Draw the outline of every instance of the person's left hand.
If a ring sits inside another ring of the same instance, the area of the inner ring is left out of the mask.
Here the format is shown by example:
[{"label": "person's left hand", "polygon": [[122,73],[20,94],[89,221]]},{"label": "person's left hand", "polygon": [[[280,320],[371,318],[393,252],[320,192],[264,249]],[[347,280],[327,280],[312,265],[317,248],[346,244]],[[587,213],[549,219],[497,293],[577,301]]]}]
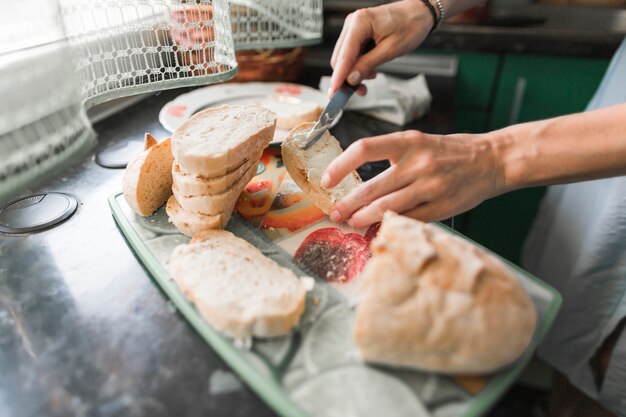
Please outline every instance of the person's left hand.
[{"label": "person's left hand", "polygon": [[362,227],[380,221],[385,211],[390,210],[424,221],[441,220],[472,208],[486,199],[505,192],[502,168],[490,139],[485,135],[434,135],[412,130],[374,137],[361,139],[355,142],[330,164],[322,179],[322,187],[333,188],[350,172],[367,162],[388,159],[392,167],[358,187],[336,205],[330,215],[332,222],[347,221],[351,227]]}]

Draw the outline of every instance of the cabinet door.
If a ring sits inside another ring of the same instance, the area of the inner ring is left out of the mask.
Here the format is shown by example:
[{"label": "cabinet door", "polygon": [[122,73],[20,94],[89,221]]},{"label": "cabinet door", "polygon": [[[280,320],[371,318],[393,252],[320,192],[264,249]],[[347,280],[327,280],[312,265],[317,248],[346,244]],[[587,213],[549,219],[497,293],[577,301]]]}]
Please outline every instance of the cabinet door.
[{"label": "cabinet door", "polygon": [[[507,55],[504,60],[496,93],[490,125],[492,130],[509,125],[511,121],[523,122],[542,119],[582,111],[590,100],[599,84],[608,65],[608,60],[570,58],[539,56],[517,56]],[[487,201],[465,215],[464,233],[473,239],[513,262],[519,264],[521,248],[537,212],[539,204],[545,192],[545,187],[515,191]]]},{"label": "cabinet door", "polygon": [[593,95],[609,64],[609,60],[545,56],[507,55],[504,59],[496,94],[490,125],[491,129],[497,129],[513,123],[537,120],[583,111]]}]

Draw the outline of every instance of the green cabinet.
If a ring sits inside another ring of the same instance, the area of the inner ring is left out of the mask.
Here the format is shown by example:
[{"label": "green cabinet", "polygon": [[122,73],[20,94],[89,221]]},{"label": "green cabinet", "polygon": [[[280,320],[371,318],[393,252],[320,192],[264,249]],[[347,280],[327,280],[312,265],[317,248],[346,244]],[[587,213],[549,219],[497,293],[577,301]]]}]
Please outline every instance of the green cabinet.
[{"label": "green cabinet", "polygon": [[[497,129],[508,125],[512,122],[523,122],[543,119],[583,111],[590,100],[599,84],[608,65],[608,60],[555,57],[549,56],[505,55],[499,73],[489,125],[490,130]],[[519,258],[523,243],[535,216],[546,189],[543,187],[516,191],[487,201],[463,215],[463,233],[509,260],[519,264]]]},{"label": "green cabinet", "polygon": [[489,126],[491,130],[506,126],[513,122],[523,122],[543,119],[583,111],[590,100],[598,86],[608,65],[608,60],[545,56],[505,55],[501,68]]},{"label": "green cabinet", "polygon": [[[457,132],[480,133],[505,127],[513,122],[517,123],[543,119],[583,111],[595,92],[609,64],[609,60],[566,57],[427,50],[421,50],[417,53],[458,56],[459,62],[455,95],[455,127]],[[462,233],[511,261],[519,264],[520,251],[546,189],[542,187],[512,192],[487,201],[475,208],[455,218],[455,226]]]}]

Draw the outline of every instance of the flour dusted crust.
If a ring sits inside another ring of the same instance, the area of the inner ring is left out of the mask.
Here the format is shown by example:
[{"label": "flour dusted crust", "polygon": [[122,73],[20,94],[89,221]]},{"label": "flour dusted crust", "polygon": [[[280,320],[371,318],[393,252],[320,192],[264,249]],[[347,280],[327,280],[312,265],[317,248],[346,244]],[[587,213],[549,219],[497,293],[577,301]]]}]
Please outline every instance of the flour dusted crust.
[{"label": "flour dusted crust", "polygon": [[313,127],[315,123],[304,123],[291,130],[281,146],[282,150],[282,156],[286,169],[293,180],[311,200],[314,204],[327,214],[331,212],[335,204],[342,199],[351,191],[363,182],[355,170],[349,173],[338,185],[331,189],[326,189],[320,186],[321,178],[328,165],[338,156],[342,153],[342,149],[338,141],[326,130],[323,137],[307,150],[302,149],[308,133]]},{"label": "flour dusted crust", "polygon": [[171,140],[168,138],[159,143],[152,135],[146,132],[144,142],[144,151],[131,160],[128,164],[123,177],[122,186],[125,199],[134,212],[142,216],[149,216],[166,202],[168,198],[172,193],[172,176],[171,172],[173,160],[171,149]]},{"label": "flour dusted crust", "polygon": [[172,136],[172,152],[177,162],[185,172],[207,178],[211,178],[224,175],[241,165],[248,158],[259,153],[273,140],[276,124],[276,115],[264,107],[252,105],[246,106],[224,106],[207,109],[197,113],[175,130]]},{"label": "flour dusted crust", "polygon": [[297,325],[304,310],[306,292],[303,284],[291,270],[281,267],[273,260],[265,256],[251,244],[227,231],[219,230],[209,230],[196,235],[189,244],[177,246],[171,256],[168,266],[170,274],[187,298],[194,303],[204,318],[215,328],[232,337],[271,337],[284,335]]},{"label": "flour dusted crust", "polygon": [[480,374],[492,372],[516,360],[530,344],[534,333],[537,317],[534,305],[517,279],[502,262],[478,247],[430,225],[389,212],[384,217],[378,236],[372,242],[372,256],[359,279],[362,280],[362,297],[357,312],[354,337],[363,359],[370,362],[454,374]]}]

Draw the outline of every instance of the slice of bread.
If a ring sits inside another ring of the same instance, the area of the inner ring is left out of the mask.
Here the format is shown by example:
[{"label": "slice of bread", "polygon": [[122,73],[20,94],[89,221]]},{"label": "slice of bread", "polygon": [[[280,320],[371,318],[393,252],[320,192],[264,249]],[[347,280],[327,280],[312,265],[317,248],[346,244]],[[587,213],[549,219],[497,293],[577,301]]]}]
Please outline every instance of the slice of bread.
[{"label": "slice of bread", "polygon": [[336,186],[331,189],[326,189],[320,186],[321,177],[326,169],[333,160],[342,153],[342,149],[338,141],[327,130],[323,135],[313,146],[306,150],[301,148],[306,142],[306,138],[315,123],[304,123],[291,130],[282,145],[282,156],[287,170],[291,177],[314,204],[327,214],[333,209],[334,205],[363,182],[356,171],[351,172]]},{"label": "slice of bread", "polygon": [[247,159],[259,154],[273,139],[276,123],[276,114],[261,106],[247,105],[249,106],[223,106],[202,111],[196,114],[176,129],[172,136],[172,151],[177,162],[185,172],[207,178],[224,175],[238,167]]},{"label": "slice of bread", "polygon": [[241,178],[254,164],[255,168],[261,155],[259,154],[252,158],[248,159],[241,165],[222,176],[211,178],[205,178],[184,172],[175,161],[172,168],[173,183],[176,187],[181,195],[210,195],[222,193],[229,188]]},{"label": "slice of bread", "polygon": [[179,204],[173,195],[169,197],[166,206],[166,211],[170,222],[174,224],[178,231],[187,236],[192,237],[201,232],[213,229],[221,229],[225,227],[230,219],[232,211],[232,206],[230,209],[218,214],[212,215],[206,215],[199,213],[190,212],[183,209]]},{"label": "slice of bread", "polygon": [[129,162],[123,176],[122,185],[125,199],[134,212],[142,216],[149,216],[165,203],[168,198],[172,193],[172,170],[173,158],[171,148],[171,140],[168,138],[159,143],[151,134],[145,133],[144,151]]},{"label": "slice of bread", "polygon": [[277,116],[277,128],[286,130],[290,130],[302,123],[309,122],[316,122],[324,109],[319,104],[309,101],[302,101],[298,99],[294,100],[288,97],[271,97],[260,104],[264,107],[274,112]]},{"label": "slice of bread", "polygon": [[371,243],[372,255],[360,277],[362,285],[361,300],[358,306],[354,334],[362,358],[370,362],[452,374],[482,374],[492,372],[516,360],[530,344],[535,330],[537,315],[534,305],[515,275],[499,260],[473,244],[438,228],[391,212],[386,212],[377,236]]},{"label": "slice of bread", "polygon": [[254,163],[248,169],[241,178],[221,193],[210,195],[183,195],[174,183],[172,189],[173,193],[181,207],[187,211],[209,215],[213,215],[232,210],[237,200],[247,185],[256,173],[257,167]]},{"label": "slice of bread", "polygon": [[284,335],[297,325],[304,310],[306,293],[304,285],[291,270],[279,266],[276,262],[262,254],[257,248],[229,232],[221,230],[212,230],[199,233],[189,244],[177,246],[170,257],[168,267],[170,274],[181,290],[196,307],[210,325],[231,337],[271,337]]}]

